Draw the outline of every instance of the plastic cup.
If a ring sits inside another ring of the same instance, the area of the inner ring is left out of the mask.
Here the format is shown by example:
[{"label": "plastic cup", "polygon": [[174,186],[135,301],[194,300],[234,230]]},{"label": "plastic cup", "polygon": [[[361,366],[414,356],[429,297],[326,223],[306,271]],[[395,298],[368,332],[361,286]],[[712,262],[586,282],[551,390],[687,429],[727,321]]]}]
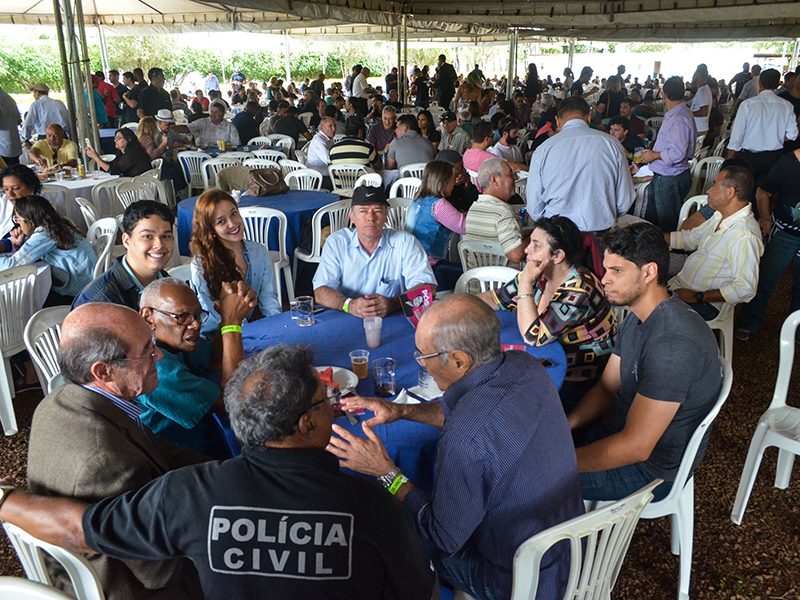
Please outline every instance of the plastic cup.
[{"label": "plastic cup", "polygon": [[367,344],[370,349],[375,349],[380,346],[380,342],[382,323],[382,317],[366,317],[364,320],[364,327],[366,335]]},{"label": "plastic cup", "polygon": [[299,296],[290,304],[292,316],[292,319],[296,321],[298,325],[302,327],[315,325],[314,306],[314,298],[311,296]]},{"label": "plastic cup", "polygon": [[393,358],[385,357],[373,361],[373,372],[374,392],[376,396],[386,398],[396,396],[396,383],[395,374],[396,362]]},{"label": "plastic cup", "polygon": [[351,366],[352,370],[360,380],[367,378],[369,371],[369,351],[365,350],[355,350],[350,352]]}]

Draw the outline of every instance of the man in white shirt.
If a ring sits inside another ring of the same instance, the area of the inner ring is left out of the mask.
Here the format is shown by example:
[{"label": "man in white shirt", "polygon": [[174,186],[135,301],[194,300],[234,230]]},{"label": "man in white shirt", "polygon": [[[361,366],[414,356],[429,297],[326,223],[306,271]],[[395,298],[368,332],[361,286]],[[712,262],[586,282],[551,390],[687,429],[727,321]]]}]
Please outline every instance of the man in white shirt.
[{"label": "man in white shirt", "polygon": [[237,128],[229,121],[225,120],[225,107],[219,102],[215,101],[210,105],[209,118],[199,119],[187,125],[172,125],[170,129],[182,133],[191,133],[195,138],[195,143],[200,147],[208,147],[217,146],[218,141],[223,141],[231,147],[237,147],[241,145],[240,137]]},{"label": "man in white shirt", "polygon": [[[516,120],[510,117],[505,117],[498,123],[498,132],[501,137],[499,141],[493,146],[488,149],[488,152],[507,162],[519,163],[524,165],[524,158],[521,150],[517,145],[519,137],[519,131],[520,125]],[[527,166],[520,170],[527,170]]]},{"label": "man in white shirt", "polygon": [[22,131],[23,140],[31,140],[35,135],[37,140],[46,138],[46,129],[52,122],[60,125],[69,136],[69,115],[66,107],[63,102],[49,98],[50,88],[44,83],[35,83],[31,89],[35,101],[30,107],[25,120]]},{"label": "man in white shirt", "polygon": [[694,118],[697,131],[697,135],[704,135],[708,133],[709,125],[709,115],[712,103],[712,93],[707,83],[708,79],[708,74],[706,64],[699,64],[693,78],[693,82],[698,88],[691,104],[691,110]]},{"label": "man in white shirt", "polygon": [[307,150],[307,165],[309,169],[313,169],[321,174],[323,178],[322,188],[331,189],[331,182],[328,171],[328,167],[330,160],[330,150],[334,143],[333,139],[336,129],[336,122],[334,118],[330,117],[325,117],[320,121],[318,133],[312,139],[308,145]]},{"label": "man in white shirt", "polygon": [[780,83],[780,73],[774,69],[769,69],[762,72],[757,81],[760,91],[758,95],[743,102],[734,121],[728,146],[728,159],[737,155],[748,162],[752,168],[755,181],[755,190],[759,187],[761,180],[779,159],[785,142],[796,140],[798,136],[798,127],[791,103],[775,95],[774,91]]},{"label": "man in white shirt", "polygon": [[357,74],[352,83],[352,89],[351,100],[358,111],[363,115],[368,114],[368,108],[367,101],[376,91],[368,84],[367,79],[370,75],[370,70],[366,67],[362,67],[361,71]]}]

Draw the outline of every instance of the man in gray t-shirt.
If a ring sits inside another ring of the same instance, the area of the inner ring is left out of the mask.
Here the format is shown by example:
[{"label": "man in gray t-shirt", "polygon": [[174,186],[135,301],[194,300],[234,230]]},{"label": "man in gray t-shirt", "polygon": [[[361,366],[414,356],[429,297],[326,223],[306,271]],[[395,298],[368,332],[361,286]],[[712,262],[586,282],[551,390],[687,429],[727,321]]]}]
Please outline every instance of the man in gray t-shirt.
[{"label": "man in gray t-shirt", "polygon": [[413,115],[402,115],[398,120],[396,128],[396,139],[391,142],[386,159],[386,169],[399,169],[409,164],[418,163],[426,163],[435,159],[436,151],[432,143],[420,135],[416,119]]},{"label": "man in gray t-shirt", "polygon": [[[585,444],[576,450],[583,497],[587,500],[618,500],[658,478],[666,481],[654,491],[655,500],[663,499],[669,492],[689,440],[699,424],[715,404],[722,382],[721,364],[714,335],[700,316],[666,288],[669,251],[662,233],[653,224],[641,223],[610,232],[602,239],[605,247],[603,286],[612,305],[628,307],[632,313],[624,321],[615,340],[615,348],[599,383],[586,394],[568,418],[574,432],[586,429]],[[706,439],[696,461],[703,455]]]}]

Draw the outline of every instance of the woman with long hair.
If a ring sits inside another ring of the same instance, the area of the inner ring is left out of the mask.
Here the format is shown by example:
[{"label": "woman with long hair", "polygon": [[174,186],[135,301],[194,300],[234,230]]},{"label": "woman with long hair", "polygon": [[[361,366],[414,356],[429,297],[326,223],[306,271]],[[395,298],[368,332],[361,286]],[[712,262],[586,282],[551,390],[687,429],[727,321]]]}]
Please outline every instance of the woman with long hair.
[{"label": "woman with long hair", "polygon": [[228,193],[213,188],[203,193],[197,200],[194,209],[192,238],[190,245],[193,258],[191,265],[191,280],[203,309],[209,312],[209,317],[202,327],[202,335],[212,337],[220,325],[220,315],[214,304],[220,297],[223,284],[241,281],[246,283],[257,293],[258,305],[248,316],[247,320],[252,321],[281,312],[275,287],[274,267],[268,250],[259,243],[244,239],[244,222],[233,199]]},{"label": "woman with long hair", "polygon": [[463,83],[457,88],[454,105],[457,111],[467,107],[471,100],[481,101],[482,84],[479,75],[473,72],[470,72]]},{"label": "woman with long hair", "polygon": [[592,272],[582,265],[584,254],[582,236],[576,225],[566,217],[556,216],[537,220],[525,252],[527,260],[523,272],[499,289],[482,293],[478,296],[496,310],[516,310],[519,329],[526,344],[539,346],[558,341],[564,348],[569,366],[560,393],[565,412],[569,413],[581,398],[599,379],[612,350],[617,326],[613,310],[603,292],[602,284]]},{"label": "woman with long hair", "polygon": [[42,184],[37,175],[27,166],[19,164],[9,166],[0,173],[0,180],[3,192],[0,196],[0,252],[10,252],[19,248],[24,241],[24,237],[14,218],[14,206],[17,199],[27,196],[41,194]]},{"label": "woman with long hair", "polygon": [[95,161],[101,169],[111,174],[127,177],[135,177],[151,169],[151,159],[132,130],[128,128],[121,128],[116,131],[114,139],[116,149],[116,159],[109,163],[102,160],[96,150],[90,146],[86,148],[86,155]]},{"label": "woman with long hair", "polygon": [[161,144],[157,145],[155,141],[160,130],[154,117],[146,116],[140,120],[136,134],[140,143],[149,156],[151,161],[161,157],[167,149],[167,144],[168,140],[166,135],[162,136]]},{"label": "woman with long hair", "polygon": [[597,112],[605,125],[609,119],[620,115],[620,103],[626,97],[622,91],[621,78],[615,75],[610,77],[606,80],[605,89],[598,100],[596,107]]},{"label": "woman with long hair", "polygon": [[451,163],[435,159],[427,164],[423,173],[420,187],[414,200],[407,213],[405,228],[416,237],[427,253],[437,281],[437,289],[444,290],[453,289],[458,278],[463,271],[459,265],[447,262],[452,234],[465,235],[465,223],[466,215],[458,211],[446,198],[452,194],[455,182],[455,172]]},{"label": "woman with long hair", "polygon": [[542,92],[542,86],[538,74],[537,66],[533,63],[528,64],[528,70],[525,82],[524,95],[528,104],[532,106],[541,92]]},{"label": "woman with long hair", "polygon": [[439,143],[441,142],[441,134],[436,128],[435,122],[433,117],[429,110],[423,109],[417,113],[417,121],[420,131],[421,136],[429,140],[433,144],[434,148],[438,150]]},{"label": "woman with long hair", "polygon": [[40,261],[47,263],[51,268],[52,288],[44,306],[69,305],[77,294],[93,280],[93,272],[97,259],[91,245],[70,220],[58,214],[48,200],[40,196],[26,196],[15,200],[15,216],[24,239],[18,251],[12,254],[0,255],[0,270],[31,264]]}]

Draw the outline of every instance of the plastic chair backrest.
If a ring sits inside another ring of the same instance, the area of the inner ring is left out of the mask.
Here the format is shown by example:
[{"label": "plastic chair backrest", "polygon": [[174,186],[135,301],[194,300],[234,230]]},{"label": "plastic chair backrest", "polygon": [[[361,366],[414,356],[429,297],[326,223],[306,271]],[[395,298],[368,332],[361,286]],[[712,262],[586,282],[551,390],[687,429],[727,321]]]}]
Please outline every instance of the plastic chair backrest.
[{"label": "plastic chair backrest", "polygon": [[157,200],[157,190],[155,190],[145,183],[132,181],[133,182],[122,183],[116,188],[116,192],[123,209],[140,200]]},{"label": "plastic chair backrest", "polygon": [[368,173],[360,176],[356,181],[354,187],[355,188],[365,185],[371,187],[383,187],[383,179],[380,173]]},{"label": "plastic chair backrest", "polygon": [[155,169],[133,178],[133,182],[136,183],[143,184],[148,190],[150,197],[161,202],[161,203],[169,206],[169,197],[165,185],[159,178]]},{"label": "plastic chair backrest", "polygon": [[313,237],[311,258],[319,258],[321,255],[321,231],[323,218],[327,215],[329,218],[330,234],[341,229],[347,228],[349,224],[349,213],[351,205],[351,200],[341,200],[330,204],[318,209],[312,218],[312,231]]},{"label": "plastic chair backrest", "polygon": [[499,242],[494,242],[474,240],[467,241],[461,240],[458,247],[460,260],[465,271],[469,269],[486,266],[508,266],[508,260]]},{"label": "plastic chair backrest", "polygon": [[279,134],[271,134],[270,136],[266,136],[270,139],[270,144],[274,146],[278,146],[282,148],[287,158],[291,158],[295,148],[295,140],[290,136]]},{"label": "plastic chair backrest", "polygon": [[717,157],[722,157],[725,152],[729,139],[727,136],[726,138],[720,139],[713,151],[712,156]]},{"label": "plastic chair backrest", "polygon": [[292,171],[284,176],[285,183],[293,190],[319,191],[321,189],[323,178],[320,173],[312,169],[305,168]]},{"label": "plastic chair backrest", "polygon": [[0,577],[0,596],[5,600],[69,600],[70,596],[54,588],[32,581],[19,577]]},{"label": "plastic chair backrest", "polygon": [[682,206],[679,215],[678,228],[679,230],[683,222],[703,206],[707,205],[708,201],[708,196],[704,194],[702,195],[697,195],[690,198],[685,201]]},{"label": "plastic chair backrest", "polygon": [[363,165],[352,163],[340,163],[327,166],[331,181],[335,190],[344,189],[353,189],[358,178],[362,175],[367,174],[367,170]]},{"label": "plastic chair backrest", "polygon": [[138,122],[133,121],[135,122],[124,123],[126,124],[121,125],[121,127],[126,128],[128,128],[134,131],[138,131]]},{"label": "plastic chair backrest", "polygon": [[259,136],[251,139],[247,142],[247,145],[266,145],[271,144],[271,140],[265,136]]},{"label": "plastic chair backrest", "polygon": [[[693,189],[698,193],[702,193],[706,191],[710,188],[719,172],[724,159],[717,156],[710,156],[702,159],[698,161],[692,170],[693,184]],[[705,175],[702,174],[705,169]],[[699,183],[700,187],[696,188]]]},{"label": "plastic chair backrest", "polygon": [[536,599],[541,561],[548,549],[566,539],[570,547],[571,567],[564,599],[589,599],[608,600],[617,578],[634,531],[642,512],[653,497],[653,491],[663,480],[657,479],[633,494],[613,503],[545,530],[523,542],[515,552],[511,600],[532,600]]},{"label": "plastic chair backrest", "polygon": [[252,169],[265,169],[269,168],[280,169],[279,164],[275,161],[263,158],[251,158],[243,160],[242,166],[248,167]]},{"label": "plastic chair backrest", "polygon": [[793,362],[795,350],[795,333],[797,328],[800,323],[800,309],[790,314],[783,323],[780,334],[780,351],[779,368],[772,400],[767,410],[779,409],[785,407],[792,373]]},{"label": "plastic chair backrest", "polygon": [[254,158],[258,158],[263,159],[270,160],[276,163],[280,163],[281,161],[286,159],[285,153],[279,150],[266,149],[262,149],[251,152]]},{"label": "plastic chair backrest", "polygon": [[244,235],[245,239],[257,242],[269,250],[269,231],[273,218],[278,221],[278,232],[279,248],[271,251],[279,250],[279,260],[273,262],[288,262],[286,247],[287,217],[282,211],[264,207],[240,207],[239,213],[244,222]]},{"label": "plastic chair backrest", "polygon": [[77,600],[106,600],[98,576],[86,558],[81,555],[51,544],[41,541],[20,528],[8,523],[2,524],[18,556],[28,578],[34,581],[50,586],[52,585],[42,552],[49,554],[63,567],[70,579],[76,594]]},{"label": "plastic chair backrest", "polygon": [[286,159],[282,159],[279,163],[282,173],[284,177],[289,173],[296,170],[308,168],[302,162]]},{"label": "plastic chair backrest", "polygon": [[180,165],[186,182],[193,187],[201,187],[203,184],[202,165],[205,161],[210,160],[210,156],[204,152],[196,151],[184,151],[177,154],[177,159]]},{"label": "plastic chair backrest", "polygon": [[26,265],[0,271],[0,354],[8,357],[24,349],[23,334],[25,325],[33,314],[33,289],[39,268],[34,265]]},{"label": "plastic chair backrest", "polygon": [[94,204],[89,200],[84,198],[76,197],[74,200],[79,206],[86,225],[87,230],[98,218],[98,216]]},{"label": "plastic chair backrest", "polygon": [[391,187],[389,193],[389,198],[395,198],[399,197],[411,199],[414,199],[421,185],[421,180],[417,177],[402,177],[394,182]]},{"label": "plastic chair backrest", "polygon": [[636,198],[634,208],[634,216],[644,218],[642,213],[645,207],[646,192],[650,184],[650,180],[637,184],[636,191]]},{"label": "plastic chair backrest", "polygon": [[469,169],[465,169],[469,176],[471,183],[480,191],[480,187],[478,181],[478,173]]},{"label": "plastic chair backrest", "polygon": [[297,116],[303,122],[306,127],[310,127],[311,119],[315,116],[311,113],[303,113]]},{"label": "plastic chair backrest", "polygon": [[235,166],[241,166],[241,160],[235,157],[231,158],[224,155],[217,158],[210,159],[203,162],[201,166],[202,172],[203,188],[207,190],[215,186],[217,173],[224,168]]},{"label": "plastic chair backrest", "polygon": [[168,273],[171,277],[182,281],[188,283],[191,281],[191,264],[184,264],[169,269]]},{"label": "plastic chair backrest", "polygon": [[479,267],[467,270],[460,276],[456,283],[454,293],[459,294],[469,293],[469,283],[476,280],[479,282],[480,292],[482,292],[501,287],[516,277],[520,272],[509,267],[499,266],[487,266],[485,267]]},{"label": "plastic chair backrest", "polygon": [[[99,216],[113,215],[119,212],[119,200],[116,191],[117,186],[124,183],[133,181],[133,178],[124,177],[111,180],[99,182],[92,187],[91,194],[91,199]],[[103,201],[107,202],[109,206],[109,211],[102,211]]]},{"label": "plastic chair backrest", "polygon": [[390,207],[387,212],[387,221],[386,226],[397,231],[403,231],[405,228],[405,223],[408,210],[413,202],[413,198],[391,198],[388,200]]},{"label": "plastic chair backrest", "polygon": [[[158,175],[159,179],[160,178],[161,172],[163,165],[163,158],[158,158],[151,161],[151,165],[155,171],[156,169],[158,173]],[[149,171],[144,174],[151,172]]]},{"label": "plastic chair backrest", "polygon": [[108,217],[95,221],[90,227],[87,233],[87,238],[91,244],[97,256],[98,260],[94,270],[94,278],[108,270],[111,266],[113,259],[111,255],[111,250],[116,240],[117,234],[119,230],[119,224],[116,218]]},{"label": "plastic chair backrest", "polygon": [[223,158],[236,159],[240,161],[240,162],[252,158],[256,158],[251,152],[239,151],[234,151],[230,152],[227,152],[219,156],[218,158]]},{"label": "plastic chair backrest", "polygon": [[62,185],[48,183],[43,185],[41,191],[40,195],[46,198],[54,207],[58,208],[59,206],[63,207],[68,199],[69,199],[71,194],[70,189]]},{"label": "plastic chair backrest", "polygon": [[421,163],[414,163],[406,165],[399,169],[399,178],[410,177],[415,177],[421,179],[426,165],[428,164],[420,162]]},{"label": "plastic chair backrest", "polygon": [[58,362],[58,356],[61,328],[61,324],[66,316],[71,311],[71,306],[57,306],[42,309],[32,316],[26,325],[23,334],[25,346],[33,361],[43,390],[48,390],[50,382],[60,373],[60,366]]}]

